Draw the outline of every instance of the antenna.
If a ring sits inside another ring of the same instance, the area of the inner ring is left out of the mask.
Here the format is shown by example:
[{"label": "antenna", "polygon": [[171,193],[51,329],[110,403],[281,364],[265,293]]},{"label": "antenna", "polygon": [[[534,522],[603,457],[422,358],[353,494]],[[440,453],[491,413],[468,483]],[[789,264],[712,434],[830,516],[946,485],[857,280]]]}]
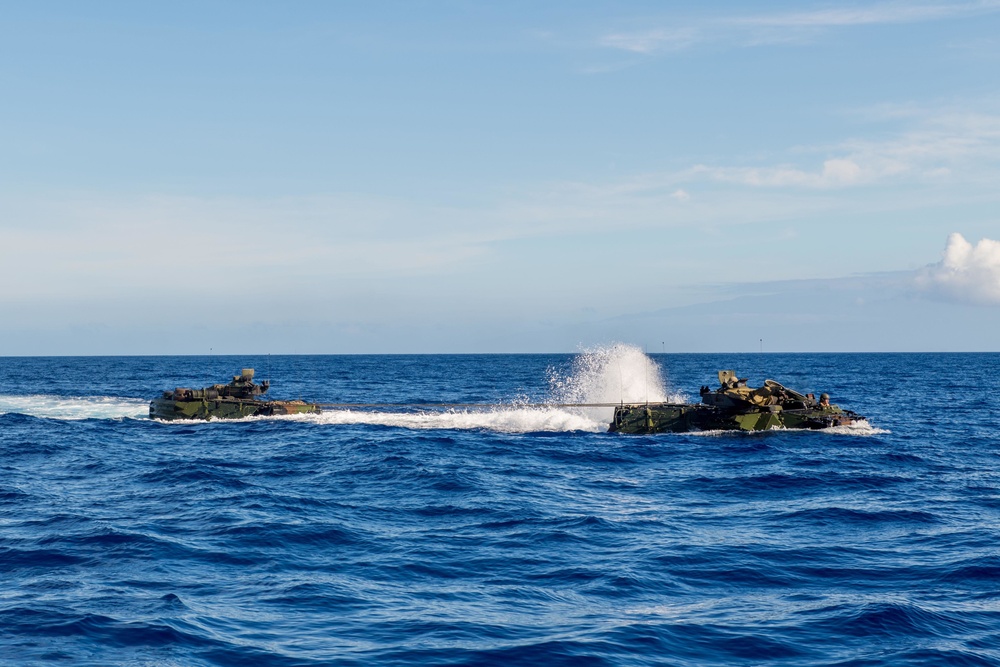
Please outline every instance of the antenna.
[{"label": "antenna", "polygon": [[623,376],[621,366],[620,359],[616,359],[616,363],[619,371],[620,387],[620,403],[624,406],[623,393]]}]

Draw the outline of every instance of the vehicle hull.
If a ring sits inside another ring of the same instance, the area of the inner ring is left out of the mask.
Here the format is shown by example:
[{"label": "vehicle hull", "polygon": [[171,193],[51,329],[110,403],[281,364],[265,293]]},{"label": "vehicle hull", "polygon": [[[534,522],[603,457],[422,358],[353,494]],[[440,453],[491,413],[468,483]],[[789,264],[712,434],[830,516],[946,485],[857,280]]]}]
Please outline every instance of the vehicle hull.
[{"label": "vehicle hull", "polygon": [[634,434],[648,434],[666,432],[711,431],[716,430],[739,431],[758,431],[782,428],[815,430],[851,424],[862,419],[859,415],[838,408],[828,409],[799,409],[783,410],[778,406],[767,406],[757,409],[732,410],[701,404],[685,404],[656,403],[652,404],[627,404],[616,407],[613,420],[609,427],[609,431]]},{"label": "vehicle hull", "polygon": [[237,419],[254,416],[264,416],[302,414],[313,414],[321,412],[320,406],[300,401],[266,401],[250,399],[220,398],[210,399],[177,400],[170,398],[156,398],[150,402],[150,418],[172,421],[181,420]]}]

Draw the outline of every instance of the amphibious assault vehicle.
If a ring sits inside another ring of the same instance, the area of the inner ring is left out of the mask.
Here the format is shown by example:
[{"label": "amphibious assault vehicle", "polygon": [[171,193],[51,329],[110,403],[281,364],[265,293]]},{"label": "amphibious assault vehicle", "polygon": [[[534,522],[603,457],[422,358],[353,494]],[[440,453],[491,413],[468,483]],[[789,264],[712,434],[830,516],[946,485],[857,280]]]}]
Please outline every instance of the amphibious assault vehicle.
[{"label": "amphibious assault vehicle", "polygon": [[242,369],[241,375],[235,375],[229,384],[218,384],[202,389],[177,388],[172,391],[167,391],[150,402],[150,417],[155,419],[176,420],[236,419],[251,416],[261,416],[318,413],[322,410],[319,405],[297,400],[290,401],[266,400],[258,398],[269,390],[269,381],[265,380],[260,384],[253,383],[254,369]]},{"label": "amphibious assault vehicle", "polygon": [[819,429],[852,424],[865,418],[829,402],[829,397],[823,393],[818,402],[812,394],[802,394],[787,388],[772,380],[765,380],[763,388],[748,388],[746,378],[738,378],[733,370],[718,371],[720,387],[714,391],[704,385],[700,391],[702,402],[697,404],[651,403],[617,405],[609,431],[614,432],[644,434],[662,432],[725,430],[759,431],[780,428],[803,429]]}]

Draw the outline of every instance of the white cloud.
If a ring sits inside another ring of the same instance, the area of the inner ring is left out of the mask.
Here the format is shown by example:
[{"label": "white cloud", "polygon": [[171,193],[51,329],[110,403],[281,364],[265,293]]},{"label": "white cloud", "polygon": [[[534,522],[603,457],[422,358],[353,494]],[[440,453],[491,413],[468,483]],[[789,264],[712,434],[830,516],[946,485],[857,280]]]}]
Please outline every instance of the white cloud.
[{"label": "white cloud", "polygon": [[[671,171],[640,173],[603,182],[551,182],[533,188],[495,189],[459,206],[445,202],[345,195],[280,198],[117,197],[66,193],[44,197],[0,192],[0,284],[21,286],[0,296],[0,303],[52,297],[94,294],[143,294],[166,290],[198,290],[203,283],[253,277],[257,292],[288,292],[313,283],[329,284],[330,291],[349,291],[350,282],[359,278],[414,281],[429,276],[455,276],[503,256],[512,241],[580,237],[609,231],[691,229],[708,234],[746,223],[795,225],[837,213],[847,218],[877,211],[909,211],[954,204],[957,197],[987,205],[997,202],[996,182],[1000,175],[1000,114],[909,110],[910,130],[876,140],[852,140],[830,145],[789,148],[776,158],[677,168]],[[996,267],[991,275],[980,261],[962,271],[928,270],[924,279],[927,293],[953,295],[961,276],[989,274],[996,289]],[[884,218],[886,228],[905,226],[901,214]]]},{"label": "white cloud", "polygon": [[989,12],[1000,8],[1000,3],[992,1],[981,2],[928,4],[916,3],[884,3],[868,7],[843,7],[751,17],[737,18],[733,22],[738,24],[775,27],[804,28],[818,28],[862,25],[907,23],[943,19]]},{"label": "white cloud", "polygon": [[632,32],[614,33],[603,36],[599,40],[600,45],[641,54],[650,54],[663,51],[677,51],[689,47],[698,40],[697,32],[690,28],[672,30],[660,29],[638,32]]},{"label": "white cloud", "polygon": [[918,273],[916,280],[919,288],[936,297],[964,302],[994,305],[1000,305],[1000,241],[983,238],[974,246],[958,233],[951,233],[941,261],[926,267]]},{"label": "white cloud", "polygon": [[861,167],[851,159],[841,158],[833,158],[825,161],[821,170],[817,172],[811,172],[791,167],[763,167],[745,168],[696,166],[692,172],[705,174],[716,180],[754,186],[827,188],[854,185],[873,178],[874,174],[864,172]]},{"label": "white cloud", "polygon": [[704,17],[692,19],[692,25],[684,27],[662,28],[655,27],[629,32],[625,31],[606,34],[598,39],[598,45],[645,55],[685,49],[697,43],[710,41],[751,46],[779,43],[797,43],[823,29],[857,26],[902,24],[970,17],[1000,11],[1000,0],[979,0],[972,2],[934,3],[912,2],[887,2],[866,6],[845,6],[792,12],[734,17]]},{"label": "white cloud", "polygon": [[798,147],[794,153],[823,153],[832,154],[824,160],[820,168],[811,170],[797,165],[726,166],[712,165],[698,165],[689,170],[689,178],[707,178],[717,181],[757,187],[815,188],[824,189],[875,184],[889,181],[919,183],[944,182],[958,175],[966,182],[993,182],[996,176],[996,165],[1000,158],[1000,114],[976,114],[951,112],[919,112],[910,110],[909,117],[915,118],[912,128],[896,135],[879,140],[848,140],[832,146]]}]

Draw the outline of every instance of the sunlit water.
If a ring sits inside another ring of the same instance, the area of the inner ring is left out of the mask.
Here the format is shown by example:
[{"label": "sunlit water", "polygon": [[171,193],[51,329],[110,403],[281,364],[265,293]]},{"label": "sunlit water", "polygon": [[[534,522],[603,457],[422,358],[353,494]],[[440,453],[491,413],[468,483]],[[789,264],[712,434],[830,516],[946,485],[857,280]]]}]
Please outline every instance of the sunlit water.
[{"label": "sunlit water", "polygon": [[[999,355],[645,355],[635,347],[614,346],[577,355],[60,358],[0,358],[0,664],[268,665],[441,664],[806,665],[997,664],[1000,660],[1000,436]],[[712,433],[639,436],[607,434],[612,409],[529,407],[525,404],[690,400],[725,367],[758,384],[768,377],[800,390],[831,393],[835,402],[868,416],[866,423],[819,432]],[[332,410],[319,415],[201,423],[158,422],[146,419],[148,400],[163,389],[221,382],[246,365],[271,378],[274,396],[337,403],[488,403],[487,410]]]}]

